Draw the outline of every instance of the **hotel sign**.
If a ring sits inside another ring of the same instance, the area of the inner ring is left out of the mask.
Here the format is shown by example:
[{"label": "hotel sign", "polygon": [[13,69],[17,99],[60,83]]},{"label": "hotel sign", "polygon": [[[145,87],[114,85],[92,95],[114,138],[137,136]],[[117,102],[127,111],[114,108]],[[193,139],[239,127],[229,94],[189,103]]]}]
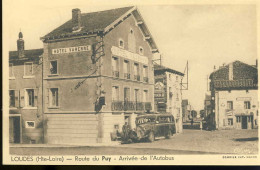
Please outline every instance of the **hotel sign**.
[{"label": "hotel sign", "polygon": [[52,49],[52,54],[57,54],[70,53],[79,52],[86,51],[90,51],[91,49],[91,45],[86,45],[88,46],[80,46],[74,47],[60,48]]},{"label": "hotel sign", "polygon": [[118,47],[112,46],[111,50],[112,54],[117,56],[126,58],[127,59],[142,63],[143,64],[149,65],[148,64],[148,58],[144,56],[134,53],[128,51],[120,48]]}]

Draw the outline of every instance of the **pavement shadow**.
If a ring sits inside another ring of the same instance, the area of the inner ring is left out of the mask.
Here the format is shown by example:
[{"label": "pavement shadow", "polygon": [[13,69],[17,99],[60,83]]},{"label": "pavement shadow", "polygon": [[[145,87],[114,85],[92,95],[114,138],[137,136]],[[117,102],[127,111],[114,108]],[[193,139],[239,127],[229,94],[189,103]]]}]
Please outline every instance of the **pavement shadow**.
[{"label": "pavement shadow", "polygon": [[251,141],[258,141],[258,137],[253,137],[249,138],[239,138],[234,139],[232,140],[242,142]]}]

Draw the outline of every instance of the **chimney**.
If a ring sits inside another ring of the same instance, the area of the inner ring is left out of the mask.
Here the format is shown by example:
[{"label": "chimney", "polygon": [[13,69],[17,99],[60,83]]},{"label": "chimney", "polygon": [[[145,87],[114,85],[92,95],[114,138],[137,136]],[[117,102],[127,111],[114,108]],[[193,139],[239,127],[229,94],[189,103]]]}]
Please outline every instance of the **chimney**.
[{"label": "chimney", "polygon": [[24,57],[24,43],[22,31],[21,33],[20,31],[18,37],[20,38],[17,40],[17,44],[18,58],[20,58]]},{"label": "chimney", "polygon": [[233,63],[230,63],[229,66],[229,80],[233,80]]},{"label": "chimney", "polygon": [[256,59],[256,67],[258,67],[258,59]]},{"label": "chimney", "polygon": [[73,30],[77,30],[81,28],[81,13],[80,9],[76,8],[77,9],[72,9],[72,16]]}]

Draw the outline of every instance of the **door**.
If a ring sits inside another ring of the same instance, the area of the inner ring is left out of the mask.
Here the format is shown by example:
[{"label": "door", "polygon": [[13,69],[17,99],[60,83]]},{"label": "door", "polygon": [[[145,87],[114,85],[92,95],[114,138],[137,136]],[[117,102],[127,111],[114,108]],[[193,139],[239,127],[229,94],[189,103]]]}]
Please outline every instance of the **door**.
[{"label": "door", "polygon": [[18,116],[16,117],[10,117],[9,120],[9,142],[12,143],[20,143],[20,117]]},{"label": "door", "polygon": [[242,116],[242,129],[247,129],[247,116]]}]

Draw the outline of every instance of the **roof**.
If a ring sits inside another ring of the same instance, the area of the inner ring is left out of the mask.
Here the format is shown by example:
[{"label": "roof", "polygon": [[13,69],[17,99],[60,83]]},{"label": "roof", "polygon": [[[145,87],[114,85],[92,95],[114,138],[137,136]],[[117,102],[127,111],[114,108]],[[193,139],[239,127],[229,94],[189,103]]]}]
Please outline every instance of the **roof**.
[{"label": "roof", "polygon": [[136,7],[132,6],[128,7],[118,8],[114,9],[96,12],[86,13],[82,13],[81,16],[81,26],[82,26],[81,30],[77,31],[78,32],[73,32],[73,27],[76,27],[75,23],[73,23],[71,19],[41,38],[43,41],[50,40],[62,39],[65,38],[79,36],[84,36],[94,34],[102,33],[104,34],[110,31],[124,20],[132,14],[139,23],[137,24],[140,28],[140,29],[143,33],[147,41],[151,47],[155,52],[158,52],[158,49],[149,31]]},{"label": "roof", "polygon": [[[235,89],[257,89],[258,87],[258,70],[256,66],[252,66],[247,64],[240,61],[235,61],[233,62],[228,64],[211,73],[210,77],[211,81],[211,90],[216,89],[221,90],[225,90],[230,89],[228,90]],[[230,72],[230,69],[232,69],[232,72]],[[229,77],[232,76],[232,78]]]},{"label": "roof", "polygon": [[225,70],[223,69],[228,69],[229,65],[230,64],[234,63],[232,64],[236,63],[234,64],[243,64],[248,66],[257,70],[257,67],[254,65],[249,65],[240,61],[237,60],[232,62],[231,63],[227,64],[224,66],[222,66],[218,69],[214,71],[210,74],[209,78],[212,79],[214,74],[218,74],[218,72],[223,71]]},{"label": "roof", "polygon": [[[76,32],[78,33],[76,34],[85,32],[85,33],[89,32],[93,32],[102,31],[113,22],[132,8],[134,7],[132,5],[131,7],[127,7],[114,9],[103,11],[88,13],[82,13],[81,16],[82,28],[80,32]],[[44,36],[44,38],[52,37],[56,37],[61,35],[72,34],[72,28],[76,25],[72,23],[72,19],[71,19],[65,23]]]},{"label": "roof", "polygon": [[179,75],[184,76],[184,74],[180,72],[170,68],[157,64],[154,64],[154,71],[155,73],[170,72],[174,74],[178,74]]},{"label": "roof", "polygon": [[[28,50],[24,50],[24,58],[34,58],[38,57],[43,54],[43,48],[39,49],[34,49]],[[17,59],[18,57],[18,51],[9,51],[9,59]]]}]

